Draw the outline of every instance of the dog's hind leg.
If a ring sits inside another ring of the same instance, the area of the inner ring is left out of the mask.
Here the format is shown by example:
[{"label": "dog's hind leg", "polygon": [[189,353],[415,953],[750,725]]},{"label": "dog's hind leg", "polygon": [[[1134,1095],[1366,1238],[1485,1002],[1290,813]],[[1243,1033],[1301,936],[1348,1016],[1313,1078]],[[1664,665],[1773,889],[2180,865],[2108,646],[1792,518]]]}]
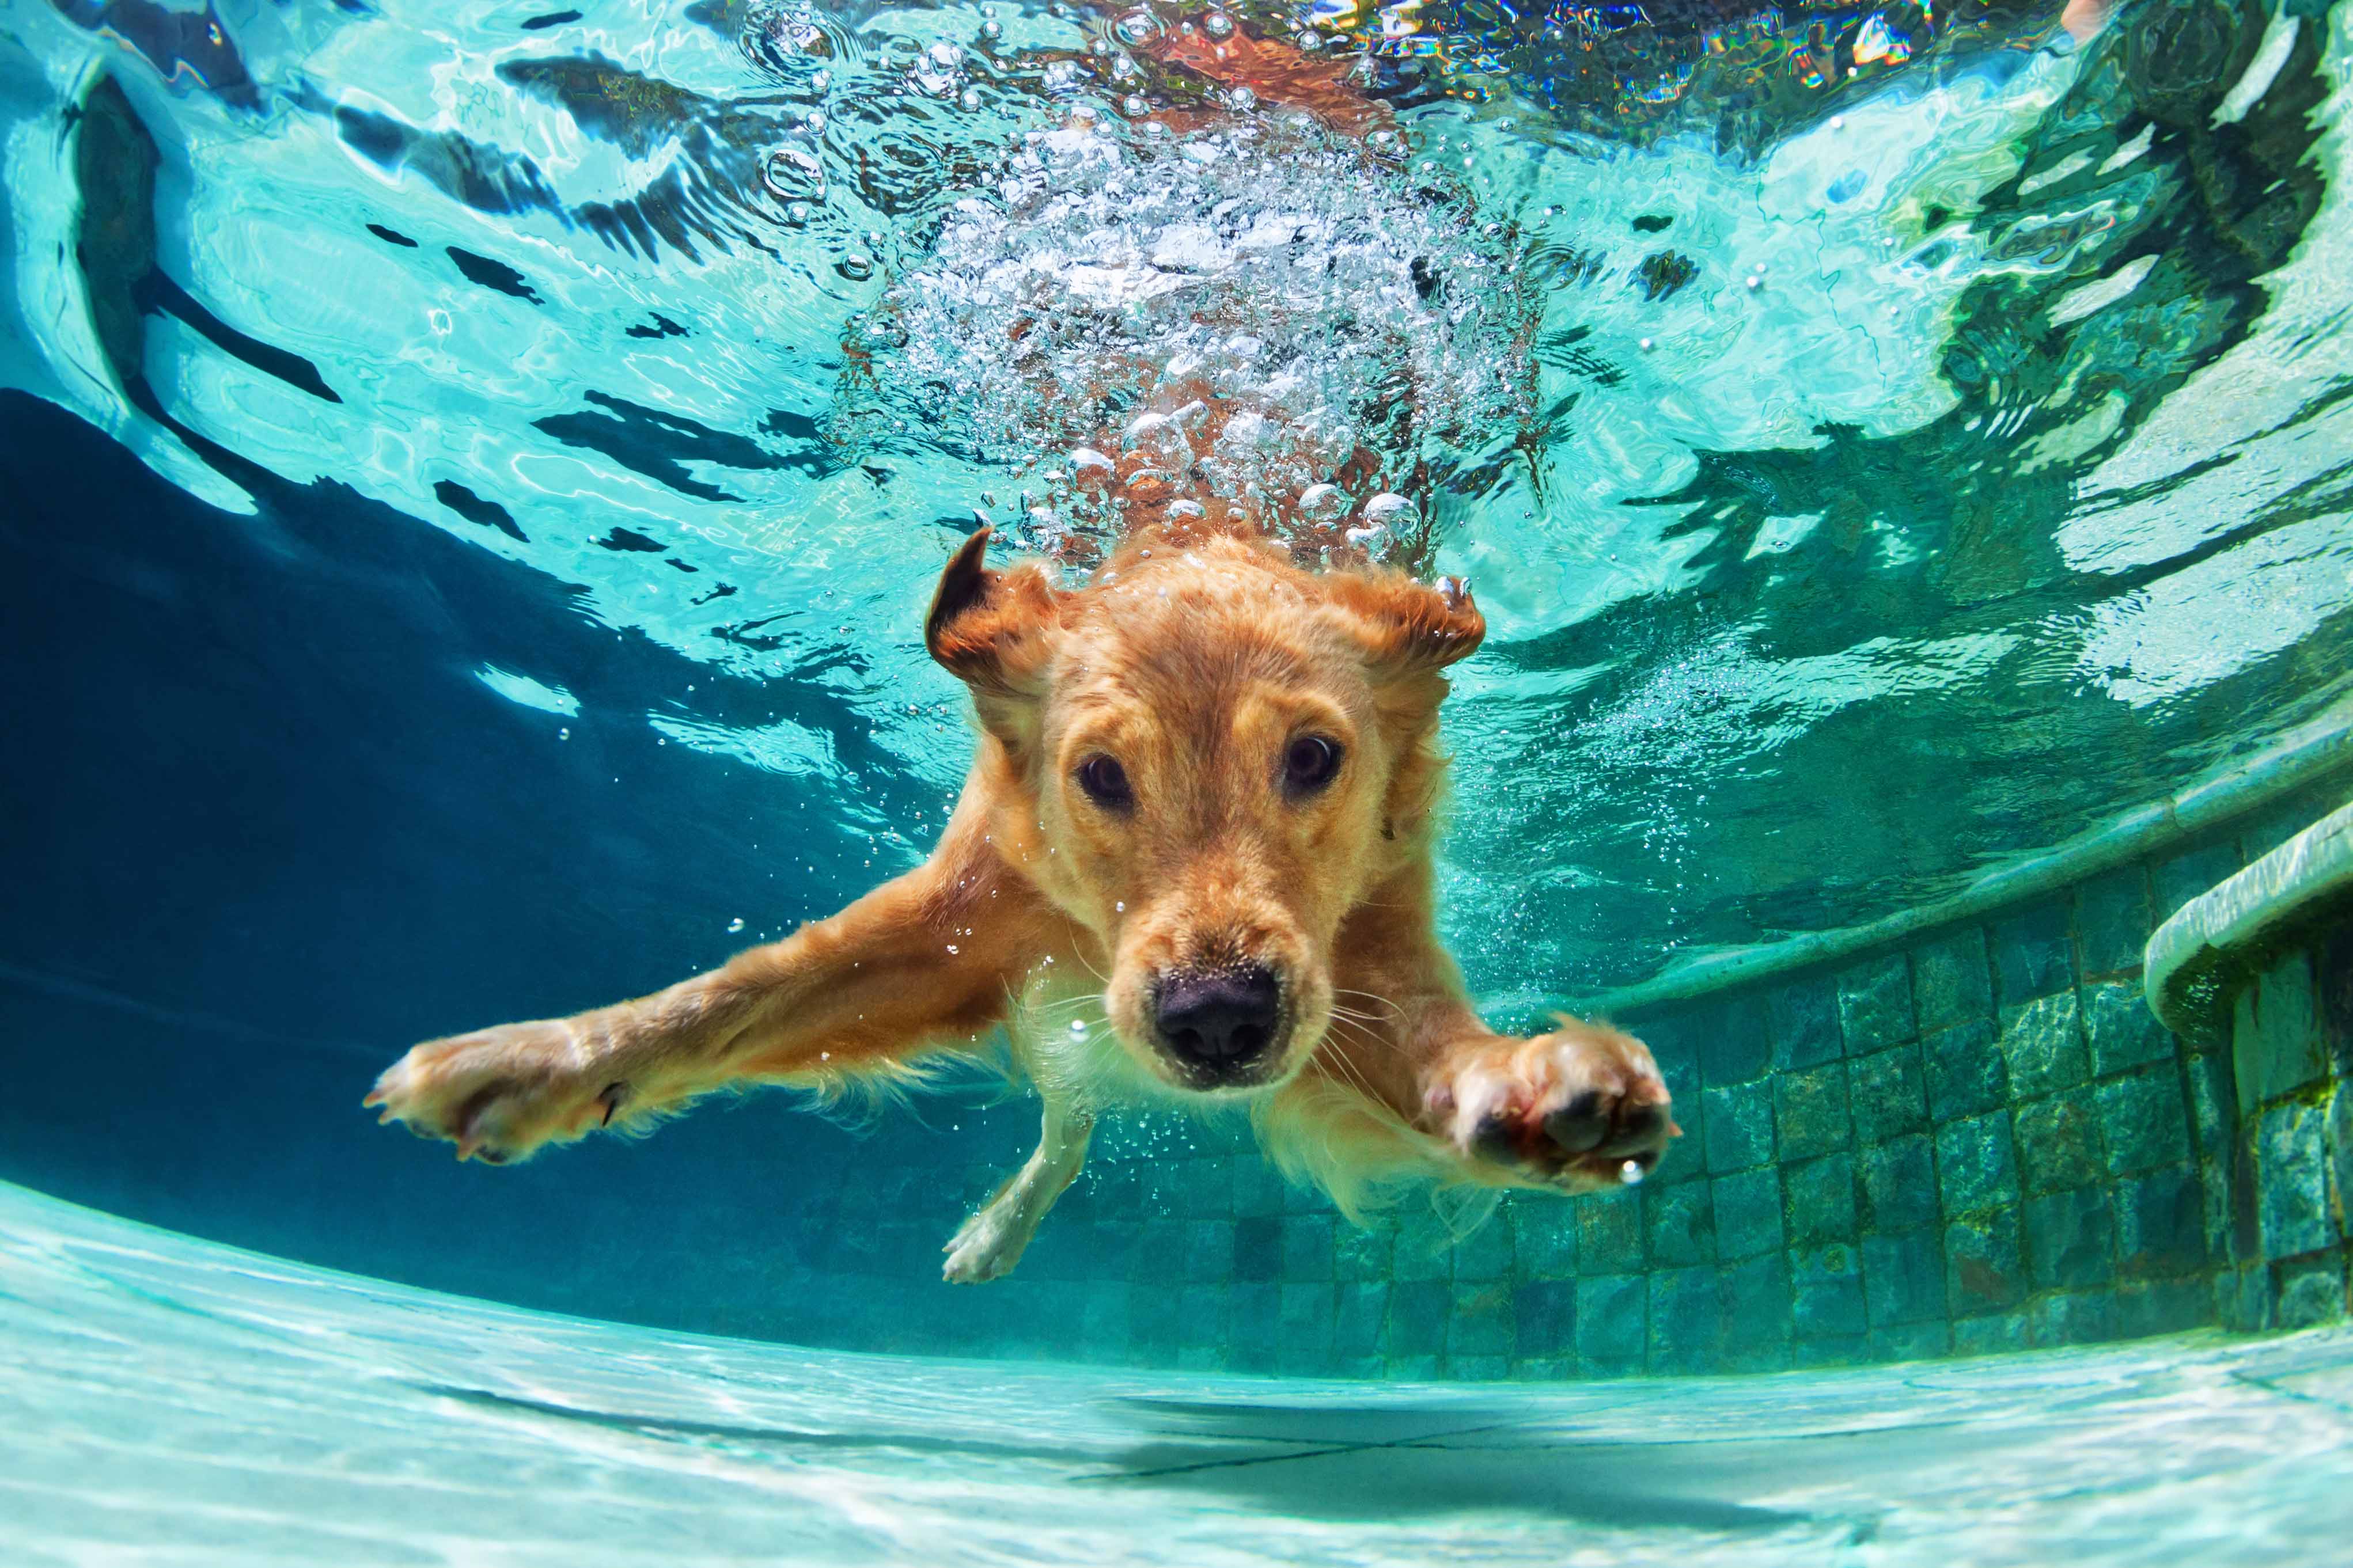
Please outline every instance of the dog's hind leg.
[{"label": "dog's hind leg", "polygon": [[977,1283],[999,1278],[1011,1270],[1047,1213],[1082,1167],[1092,1130],[1092,1114],[1072,1104],[1049,1098],[1045,1103],[1039,1144],[1025,1165],[1000,1187],[986,1205],[968,1218],[946,1245],[944,1276],[949,1282]]}]

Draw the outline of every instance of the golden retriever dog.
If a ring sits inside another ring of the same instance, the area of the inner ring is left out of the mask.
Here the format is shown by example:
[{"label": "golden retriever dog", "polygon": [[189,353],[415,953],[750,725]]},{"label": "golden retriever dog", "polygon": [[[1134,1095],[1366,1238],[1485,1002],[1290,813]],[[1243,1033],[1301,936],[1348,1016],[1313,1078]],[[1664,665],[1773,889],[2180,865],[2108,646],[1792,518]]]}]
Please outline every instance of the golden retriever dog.
[{"label": "golden retriever dog", "polygon": [[1351,1216],[1381,1190],[1416,1182],[1579,1192],[1640,1175],[1677,1132],[1652,1056],[1626,1034],[1567,1019],[1533,1038],[1498,1035],[1482,1023],[1434,928],[1433,842],[1446,765],[1435,744],[1446,668],[1479,647],[1485,625],[1464,584],[1366,566],[1310,573],[1238,513],[1222,509],[1143,524],[1074,589],[1037,563],[992,569],[984,527],[945,565],[924,626],[928,651],[971,689],[979,740],[962,797],[928,861],[830,917],[654,994],[564,1019],[509,1025],[417,1046],[381,1076],[366,1103],[469,1157],[505,1164],[605,1127],[638,1128],[712,1090],[768,1082],[826,1089],[901,1076],[926,1058],[990,1056],[1001,1037],[1044,1105],[1036,1152],[947,1243],[946,1279],[979,1282],[1005,1274],[1082,1163],[1093,1119],[1119,1104],[1246,1109],[1264,1149],[1292,1177],[1320,1184]]}]

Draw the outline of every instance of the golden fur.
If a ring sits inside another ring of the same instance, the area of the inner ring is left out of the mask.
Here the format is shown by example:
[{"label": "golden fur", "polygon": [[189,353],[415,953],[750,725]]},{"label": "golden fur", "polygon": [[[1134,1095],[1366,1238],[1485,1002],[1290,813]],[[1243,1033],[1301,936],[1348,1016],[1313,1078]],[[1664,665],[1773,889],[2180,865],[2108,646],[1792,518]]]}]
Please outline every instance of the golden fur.
[{"label": "golden fur", "polygon": [[[925,627],[931,653],[971,689],[981,734],[964,795],[929,861],[827,919],[653,995],[565,1019],[507,1026],[417,1046],[380,1078],[367,1103],[470,1156],[504,1163],[609,1125],[640,1124],[714,1089],[759,1081],[825,1086],[904,1072],[923,1058],[985,1053],[1001,1026],[1046,1108],[1039,1150],[949,1245],[948,1278],[977,1281],[1004,1273],[1082,1163],[1094,1113],[1120,1102],[1245,1103],[1270,1156],[1354,1212],[1386,1184],[1409,1181],[1575,1191],[1615,1182],[1628,1161],[1645,1169],[1675,1131],[1651,1055],[1625,1034],[1568,1020],[1534,1039],[1495,1036],[1479,1020],[1435,931],[1432,842],[1445,766],[1434,745],[1446,666],[1476,648],[1485,626],[1465,586],[1369,569],[1311,574],[1240,525],[1205,517],[1149,524],[1073,591],[1034,564],[991,571],[978,532],[946,566]],[[1248,969],[1280,988],[1262,1050],[1239,1065],[1203,1066],[1168,1044],[1170,978]],[[1286,749],[1312,735],[1336,748],[1337,771],[1313,789],[1287,783]],[[1110,807],[1082,786],[1081,771],[1101,757],[1117,761],[1129,798]]]}]

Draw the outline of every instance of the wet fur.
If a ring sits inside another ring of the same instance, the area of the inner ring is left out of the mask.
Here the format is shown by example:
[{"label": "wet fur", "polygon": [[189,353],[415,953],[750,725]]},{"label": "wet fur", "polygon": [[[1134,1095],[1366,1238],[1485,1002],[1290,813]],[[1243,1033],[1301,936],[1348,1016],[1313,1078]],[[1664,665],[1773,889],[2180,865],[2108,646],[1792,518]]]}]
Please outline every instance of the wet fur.
[{"label": "wet fur", "polygon": [[[929,650],[971,689],[980,736],[963,795],[930,860],[835,915],[654,995],[565,1019],[502,1026],[419,1046],[382,1075],[367,1103],[468,1156],[505,1163],[606,1127],[636,1130],[712,1090],[770,1082],[831,1091],[916,1085],[927,1066],[1011,1048],[1010,1071],[1036,1087],[1047,1111],[1039,1151],[948,1244],[951,1279],[1000,1276],[1078,1169],[1097,1113],[1137,1102],[1249,1115],[1262,1146],[1289,1175],[1321,1185],[1352,1216],[1398,1186],[1420,1184],[1578,1191],[1615,1182],[1627,1160],[1645,1168],[1675,1132],[1650,1053],[1624,1034],[1568,1020],[1532,1039],[1494,1035],[1479,1020],[1435,931],[1432,847],[1446,768],[1435,742],[1446,667],[1476,648],[1485,626],[1466,588],[1370,568],[1310,573],[1237,521],[1206,518],[1147,525],[1075,591],[1038,564],[989,569],[985,530],[948,563],[924,627]],[[1268,965],[1282,978],[1282,1022],[1254,1082],[1204,1084],[1156,1041],[1151,1007],[1159,975],[1242,963]],[[1278,762],[1289,739],[1310,731],[1343,741],[1341,773],[1312,798],[1285,794]],[[1133,811],[1101,810],[1072,781],[1080,761],[1115,752],[1134,778]]]}]

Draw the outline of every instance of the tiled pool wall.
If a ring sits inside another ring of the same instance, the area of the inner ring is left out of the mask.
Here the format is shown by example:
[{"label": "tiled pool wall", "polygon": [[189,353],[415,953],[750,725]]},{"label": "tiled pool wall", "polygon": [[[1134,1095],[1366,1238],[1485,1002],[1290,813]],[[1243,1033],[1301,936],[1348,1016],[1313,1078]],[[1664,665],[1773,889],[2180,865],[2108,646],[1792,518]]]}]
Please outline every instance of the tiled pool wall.
[{"label": "tiled pool wall", "polygon": [[2211,1226],[2218,1262],[2216,1321],[2237,1329],[2306,1327],[2353,1316],[2353,1287],[2348,1287],[2348,1253],[2353,1250],[2353,1090],[2345,1087],[2353,1075],[2353,919],[2347,919],[2276,959],[2237,994],[2228,1026],[2227,1047],[2195,1058],[2216,1081],[2210,1094],[2237,1110],[2208,1180],[2227,1212]]},{"label": "tiled pool wall", "polygon": [[1571,1200],[1515,1194],[1458,1241],[1437,1207],[1415,1196],[1360,1231],[1272,1172],[1241,1130],[1153,1121],[1113,1126],[1013,1278],[976,1289],[931,1285],[946,1191],[976,1205],[1010,1162],[855,1170],[807,1217],[831,1234],[816,1299],[853,1303],[858,1321],[798,1323],[838,1344],[1377,1378],[1507,1379],[1783,1369],[2113,1340],[2205,1325],[2288,1326],[2344,1316],[2353,1096],[2340,1096],[2353,1010],[2346,930],[2281,960],[2239,999],[2235,1026],[2201,1051],[2166,1031],[2142,999],[2141,954],[2153,925],[2337,805],[2342,784],[1978,921],[1936,930],[1873,954],[1621,1018],[1651,1042],[1672,1087],[1685,1136],[1641,1187]]}]

